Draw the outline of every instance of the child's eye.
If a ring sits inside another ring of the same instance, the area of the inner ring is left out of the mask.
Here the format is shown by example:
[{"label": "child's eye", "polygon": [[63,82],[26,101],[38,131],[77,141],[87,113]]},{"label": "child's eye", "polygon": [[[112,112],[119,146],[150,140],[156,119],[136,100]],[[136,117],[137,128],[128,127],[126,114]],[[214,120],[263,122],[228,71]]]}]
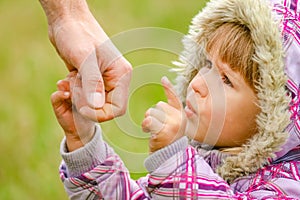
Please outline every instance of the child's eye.
[{"label": "child's eye", "polygon": [[233,87],[233,85],[230,80],[226,75],[223,75],[222,78],[223,82],[227,85],[231,87]]},{"label": "child's eye", "polygon": [[205,62],[205,67],[211,69],[212,67],[212,62],[210,60],[206,59]]}]

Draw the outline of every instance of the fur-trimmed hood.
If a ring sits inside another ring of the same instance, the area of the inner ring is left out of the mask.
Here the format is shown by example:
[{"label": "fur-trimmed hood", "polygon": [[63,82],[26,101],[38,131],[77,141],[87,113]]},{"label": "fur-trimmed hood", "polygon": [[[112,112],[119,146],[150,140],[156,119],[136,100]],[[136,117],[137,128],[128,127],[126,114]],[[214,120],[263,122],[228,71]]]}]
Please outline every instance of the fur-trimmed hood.
[{"label": "fur-trimmed hood", "polygon": [[235,156],[227,157],[217,171],[224,179],[230,182],[239,177],[253,173],[263,166],[269,163],[271,159],[276,157],[275,153],[280,151],[282,147],[290,136],[286,130],[290,122],[290,115],[288,109],[290,99],[285,88],[287,77],[284,72],[284,55],[281,36],[278,21],[276,21],[271,11],[271,3],[264,0],[211,0],[201,12],[195,16],[190,27],[189,33],[183,38],[184,50],[179,58],[179,62],[174,63],[178,66],[178,75],[176,81],[176,87],[182,101],[185,101],[187,87],[189,83],[206,61],[205,50],[208,36],[218,28],[222,24],[228,22],[233,22],[249,27],[254,44],[255,54],[254,52],[253,60],[258,63],[260,76],[259,83],[256,87],[261,112],[257,116],[256,120],[258,127],[258,131],[247,143],[242,146],[242,151]]}]

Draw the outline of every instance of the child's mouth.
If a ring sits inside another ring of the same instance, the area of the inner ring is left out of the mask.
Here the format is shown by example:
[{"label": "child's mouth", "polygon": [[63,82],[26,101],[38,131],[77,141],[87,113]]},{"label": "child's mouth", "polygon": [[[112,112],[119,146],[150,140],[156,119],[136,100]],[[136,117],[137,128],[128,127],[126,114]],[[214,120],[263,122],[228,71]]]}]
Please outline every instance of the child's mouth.
[{"label": "child's mouth", "polygon": [[187,100],[186,101],[186,105],[184,109],[185,112],[187,117],[190,118],[195,114],[195,112],[192,106],[191,107],[191,103]]}]

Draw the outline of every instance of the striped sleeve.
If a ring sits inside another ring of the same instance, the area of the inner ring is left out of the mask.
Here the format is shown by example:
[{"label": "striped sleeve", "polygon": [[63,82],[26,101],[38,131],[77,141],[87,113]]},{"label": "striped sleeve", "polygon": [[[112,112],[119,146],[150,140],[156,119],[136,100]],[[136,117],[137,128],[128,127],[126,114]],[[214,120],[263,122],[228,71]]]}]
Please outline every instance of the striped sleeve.
[{"label": "striped sleeve", "polygon": [[[271,166],[269,171],[267,168],[261,170],[253,177],[248,180],[242,179],[231,186],[212,170],[203,157],[199,155],[196,149],[191,146],[182,147],[186,145],[186,139],[182,139],[154,154],[147,159],[148,165],[151,169],[150,173],[136,181],[131,179],[129,172],[120,158],[102,139],[101,134],[101,129],[97,127],[95,135],[91,142],[81,149],[77,151],[69,153],[65,152],[64,148],[65,144],[62,142],[61,153],[64,160],[61,165],[60,170],[60,175],[70,199],[116,199],[120,200],[169,199],[258,199],[293,199],[293,195],[298,195],[299,181],[299,163]],[[161,159],[156,163],[156,155]],[[288,176],[286,175],[290,172],[295,172]]]},{"label": "striped sleeve", "polygon": [[70,199],[116,199],[120,200],[135,199],[133,200],[149,199],[147,196],[147,192],[142,186],[143,180],[135,181],[130,178],[130,174],[120,158],[102,139],[100,127],[97,126],[94,138],[87,144],[83,147],[73,152],[68,153],[66,147],[64,139],[61,145],[61,154],[63,158],[63,161],[60,167],[60,176]]}]

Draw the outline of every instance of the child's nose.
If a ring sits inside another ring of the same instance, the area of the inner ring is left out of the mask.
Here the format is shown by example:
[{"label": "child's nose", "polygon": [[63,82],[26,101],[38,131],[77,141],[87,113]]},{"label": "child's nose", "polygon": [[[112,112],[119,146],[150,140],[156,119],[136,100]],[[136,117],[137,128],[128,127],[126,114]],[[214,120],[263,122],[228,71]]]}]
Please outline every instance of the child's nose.
[{"label": "child's nose", "polygon": [[192,80],[190,83],[191,88],[197,93],[199,93],[202,98],[203,96],[203,98],[207,96],[209,92],[208,89],[207,82],[205,76],[205,74],[198,73]]}]

